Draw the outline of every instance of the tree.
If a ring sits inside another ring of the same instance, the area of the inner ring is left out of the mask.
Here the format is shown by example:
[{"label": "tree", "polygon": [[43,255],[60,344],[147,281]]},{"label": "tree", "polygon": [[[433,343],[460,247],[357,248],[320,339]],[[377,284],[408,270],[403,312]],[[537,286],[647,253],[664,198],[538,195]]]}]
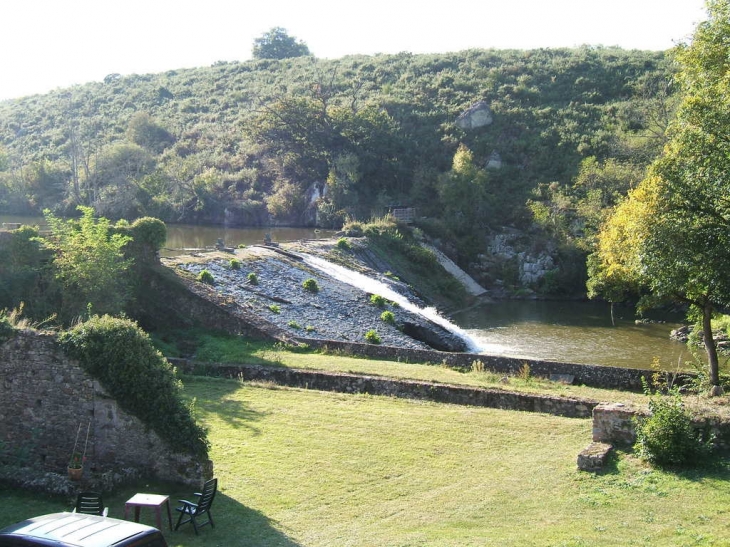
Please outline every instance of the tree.
[{"label": "tree", "polygon": [[487,172],[476,166],[471,150],[461,143],[454,155],[451,171],[441,177],[439,188],[439,198],[445,218],[447,218],[454,232],[460,237],[467,238],[478,230],[488,225],[493,213],[493,196],[488,190]]},{"label": "tree", "polygon": [[130,140],[153,154],[159,154],[175,142],[175,138],[163,127],[157,123],[145,112],[137,112],[131,119],[127,130],[127,134]]},{"label": "tree", "polygon": [[89,189],[94,197],[90,201],[98,212],[117,218],[137,216],[140,212],[140,192],[144,178],[153,172],[156,163],[154,158],[147,150],[136,144],[122,142],[108,147],[97,157],[90,174]]},{"label": "tree", "polygon": [[105,218],[94,219],[92,208],[79,206],[82,216],[77,220],[65,220],[55,217],[48,209],[43,212],[52,233],[46,241],[54,253],[53,263],[56,277],[64,287],[64,314],[69,318],[83,314],[90,305],[95,312],[117,314],[122,311],[128,294],[124,273],[131,264],[131,260],[124,258],[123,248],[132,239],[128,236],[110,233],[109,221]]},{"label": "tree", "polygon": [[308,46],[300,40],[288,35],[286,29],[279,27],[274,27],[259,38],[255,39],[252,54],[254,59],[283,59],[311,55]]},{"label": "tree", "polygon": [[730,110],[728,104],[730,87],[730,0],[708,0],[708,21],[698,25],[691,44],[679,47],[676,53],[682,67],[679,77],[684,97],[676,118],[669,130],[669,141],[662,156],[653,163],[645,179],[612,214],[599,235],[589,289],[593,293],[610,291],[615,297],[620,287],[645,286],[650,292],[649,297],[642,298],[639,306],[646,307],[659,300],[686,303],[701,321],[709,364],[709,379],[714,394],[721,393],[717,350],[711,328],[711,320],[715,310],[730,304],[730,185]]}]

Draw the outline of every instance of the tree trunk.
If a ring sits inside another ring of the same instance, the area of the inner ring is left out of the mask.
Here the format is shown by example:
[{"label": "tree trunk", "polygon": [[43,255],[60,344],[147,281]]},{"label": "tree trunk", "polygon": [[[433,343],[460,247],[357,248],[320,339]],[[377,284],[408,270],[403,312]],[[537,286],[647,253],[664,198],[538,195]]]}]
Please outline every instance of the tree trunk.
[{"label": "tree trunk", "polygon": [[711,386],[711,395],[721,395],[723,391],[720,385],[719,376],[719,363],[716,345],[714,339],[711,324],[711,320],[713,312],[713,305],[706,302],[702,309],[703,315],[703,329],[704,341],[709,363],[709,379]]},{"label": "tree trunk", "polygon": [[615,327],[616,326],[615,322],[614,313],[614,303],[612,300],[610,303],[610,314],[612,325],[613,326]]}]

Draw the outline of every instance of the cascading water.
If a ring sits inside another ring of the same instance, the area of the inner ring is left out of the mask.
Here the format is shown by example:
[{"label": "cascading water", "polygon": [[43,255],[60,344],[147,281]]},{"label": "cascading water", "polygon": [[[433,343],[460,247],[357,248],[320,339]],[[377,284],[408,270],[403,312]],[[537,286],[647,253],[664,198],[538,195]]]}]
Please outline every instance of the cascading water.
[{"label": "cascading water", "polygon": [[406,297],[398,293],[385,283],[321,258],[302,253],[301,255],[305,263],[342,282],[348,284],[368,293],[376,294],[396,303],[404,309],[412,313],[419,315],[432,322],[442,327],[464,341],[469,352],[478,353],[483,349],[468,333],[439,314],[435,308],[430,307],[422,308],[413,303]]}]

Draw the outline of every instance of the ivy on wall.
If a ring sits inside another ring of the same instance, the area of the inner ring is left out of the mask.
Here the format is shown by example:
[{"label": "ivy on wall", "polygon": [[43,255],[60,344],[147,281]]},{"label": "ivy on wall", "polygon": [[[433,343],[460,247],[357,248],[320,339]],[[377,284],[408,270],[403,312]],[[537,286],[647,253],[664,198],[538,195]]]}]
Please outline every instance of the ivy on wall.
[{"label": "ivy on wall", "polygon": [[182,384],[176,376],[176,370],[153,345],[148,335],[132,320],[98,315],[59,334],[59,341],[67,355],[78,360],[83,369],[98,380],[123,409],[147,424],[174,449],[207,458],[209,445],[205,429],[196,423],[193,414],[193,405],[186,405],[181,396]]}]

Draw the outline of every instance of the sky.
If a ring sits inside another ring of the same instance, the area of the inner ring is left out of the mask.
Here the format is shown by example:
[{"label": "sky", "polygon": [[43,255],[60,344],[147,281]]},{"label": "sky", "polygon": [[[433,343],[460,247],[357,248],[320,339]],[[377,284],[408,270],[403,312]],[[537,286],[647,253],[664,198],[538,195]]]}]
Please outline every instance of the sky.
[{"label": "sky", "polygon": [[573,47],[584,45],[618,46],[627,49],[666,50],[690,37],[696,25],[707,17],[703,0],[439,0],[175,0],[4,0],[0,22],[0,100],[47,92],[54,89],[101,80],[108,74],[143,74],[210,65],[218,61],[244,61],[250,59],[254,40],[274,27],[281,27],[308,46],[312,54],[319,58],[337,58],[352,54],[441,53],[474,48],[518,49]]}]

